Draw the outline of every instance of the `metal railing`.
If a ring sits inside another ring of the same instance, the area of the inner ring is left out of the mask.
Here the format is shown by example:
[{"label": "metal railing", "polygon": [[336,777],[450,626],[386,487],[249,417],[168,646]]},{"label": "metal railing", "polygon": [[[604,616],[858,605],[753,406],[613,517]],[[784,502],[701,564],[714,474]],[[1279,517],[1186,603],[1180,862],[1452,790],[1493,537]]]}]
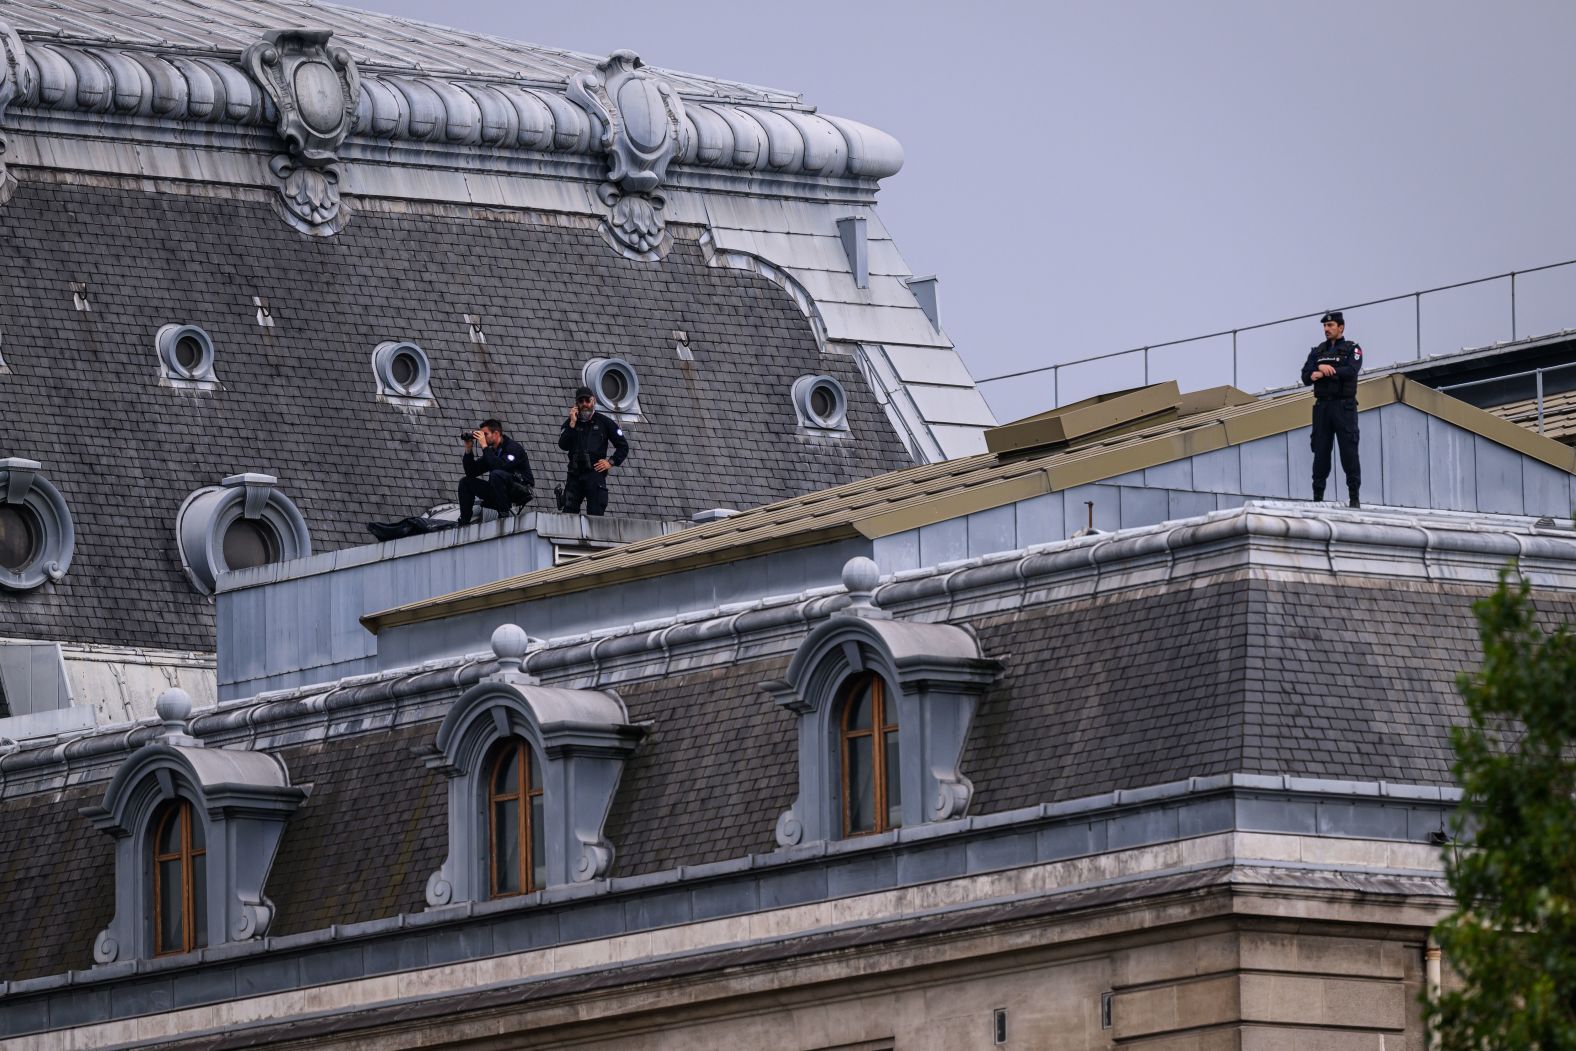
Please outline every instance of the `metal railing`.
[{"label": "metal railing", "polygon": [[[1238,385],[1239,372],[1238,341],[1239,334],[1319,317],[1326,311],[1322,310],[1166,342],[1150,344],[1069,361],[991,376],[975,381],[980,385],[1049,372],[1052,376],[1052,407],[1060,405],[1060,370],[1142,353],[1144,384],[1149,384],[1151,351],[1231,336],[1232,386]],[[1399,295],[1331,308],[1346,311],[1412,300],[1414,304],[1415,360],[1422,359],[1422,297],[1508,279],[1511,340],[1518,339],[1516,288],[1517,277],[1576,265],[1576,259],[1564,261],[1415,291]]]},{"label": "metal railing", "polygon": [[1576,368],[1576,363],[1567,363],[1559,365],[1544,367],[1506,375],[1442,386],[1437,389],[1444,392],[1483,385],[1500,383],[1532,376],[1535,382],[1535,396],[1537,423],[1537,433],[1544,434],[1544,414],[1545,410],[1543,377],[1547,373]]}]

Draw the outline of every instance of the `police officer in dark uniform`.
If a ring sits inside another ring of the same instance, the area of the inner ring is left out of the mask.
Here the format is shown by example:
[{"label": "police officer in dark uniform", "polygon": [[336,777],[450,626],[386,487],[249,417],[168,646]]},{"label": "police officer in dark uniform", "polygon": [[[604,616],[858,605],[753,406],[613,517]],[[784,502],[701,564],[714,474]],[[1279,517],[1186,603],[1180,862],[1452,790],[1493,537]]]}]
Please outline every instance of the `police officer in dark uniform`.
[{"label": "police officer in dark uniform", "polygon": [[[629,454],[629,445],[617,423],[605,415],[595,412],[595,394],[590,388],[581,386],[575,391],[575,404],[561,428],[558,446],[568,454],[568,470],[561,507],[564,512],[578,514],[583,500],[588,516],[604,515],[608,500],[606,478],[609,470],[622,464]],[[610,444],[615,448],[610,460],[607,453]]]},{"label": "police officer in dark uniform", "polygon": [[499,419],[487,419],[476,431],[463,435],[465,450],[462,462],[465,474],[457,487],[460,510],[459,526],[470,525],[475,501],[480,498],[483,506],[507,516],[513,504],[527,503],[531,499],[534,479],[525,450],[520,444],[504,434]]},{"label": "police officer in dark uniform", "polygon": [[1344,319],[1341,311],[1329,311],[1322,318],[1325,341],[1311,349],[1300,374],[1301,382],[1314,388],[1315,401],[1312,417],[1312,487],[1314,501],[1323,500],[1326,483],[1330,471],[1332,442],[1338,442],[1342,469],[1346,474],[1351,508],[1360,507],[1359,494],[1361,481],[1357,397],[1358,376],[1362,366],[1363,350],[1358,344],[1344,338]]}]

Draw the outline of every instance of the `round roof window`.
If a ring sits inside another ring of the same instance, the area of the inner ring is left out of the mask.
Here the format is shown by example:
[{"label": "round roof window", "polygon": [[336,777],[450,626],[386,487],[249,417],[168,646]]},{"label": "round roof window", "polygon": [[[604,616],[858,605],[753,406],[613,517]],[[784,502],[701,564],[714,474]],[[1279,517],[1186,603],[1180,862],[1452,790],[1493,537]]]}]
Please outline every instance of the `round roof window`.
[{"label": "round roof window", "polygon": [[75,532],[70,513],[60,492],[42,473],[40,463],[22,457],[0,458],[0,590],[26,591],[63,578],[69,568],[75,545]]},{"label": "round roof window", "polygon": [[200,326],[184,324],[170,324],[162,327],[155,336],[162,369],[166,378],[179,383],[215,383],[214,365],[215,355],[213,341]]},{"label": "round roof window", "polygon": [[835,393],[828,386],[821,384],[814,387],[811,392],[810,399],[810,407],[813,415],[823,419],[830,418],[838,409],[838,400]]},{"label": "round roof window", "polygon": [[639,379],[632,365],[620,358],[594,358],[582,368],[582,382],[596,392],[600,408],[619,413],[638,414]]},{"label": "round roof window", "polygon": [[310,531],[298,508],[278,487],[276,477],[261,473],[245,473],[226,477],[219,486],[208,486],[189,495],[176,513],[175,530],[181,565],[191,583],[200,593],[213,595],[223,574],[311,556]]},{"label": "round roof window", "polygon": [[397,385],[407,388],[411,387],[420,375],[420,364],[414,356],[406,350],[395,355],[391,363],[391,377]]},{"label": "round roof window", "polygon": [[279,559],[279,547],[277,538],[264,521],[238,518],[226,528],[223,539],[223,556],[227,568],[232,571],[256,567],[273,563]]},{"label": "round roof window", "polygon": [[16,572],[31,564],[37,556],[40,540],[40,532],[37,521],[24,505],[0,505],[0,569]]},{"label": "round roof window", "polygon": [[175,358],[180,367],[188,372],[196,372],[203,362],[203,348],[201,342],[194,336],[189,333],[180,337],[175,344]]},{"label": "round roof window", "polygon": [[417,344],[407,341],[390,341],[378,345],[374,351],[372,360],[380,395],[398,399],[425,399],[430,397],[431,365],[425,351]]},{"label": "round roof window", "polygon": [[846,392],[839,381],[831,376],[802,376],[794,383],[792,391],[795,405],[803,425],[820,430],[846,430],[848,403]]},{"label": "round roof window", "polygon": [[609,368],[602,373],[601,380],[602,396],[604,401],[611,405],[617,405],[627,397],[629,385],[626,375],[620,370]]}]

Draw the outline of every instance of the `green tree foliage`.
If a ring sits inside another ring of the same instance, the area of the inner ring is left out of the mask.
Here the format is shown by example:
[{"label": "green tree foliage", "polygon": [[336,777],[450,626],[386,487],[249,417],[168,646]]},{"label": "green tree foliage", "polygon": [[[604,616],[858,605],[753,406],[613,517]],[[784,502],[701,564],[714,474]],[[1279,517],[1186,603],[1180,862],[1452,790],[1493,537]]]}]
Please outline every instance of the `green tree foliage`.
[{"label": "green tree foliage", "polygon": [[1448,875],[1458,907],[1435,931],[1447,962],[1461,978],[1461,987],[1444,995],[1429,1011],[1443,1051],[1576,1051],[1576,640],[1565,626],[1549,634],[1538,626],[1527,583],[1514,588],[1502,577],[1498,591],[1474,605],[1483,647],[1482,668],[1459,678],[1470,722],[1453,730],[1457,777],[1465,796],[1456,831],[1471,847],[1446,851]]}]

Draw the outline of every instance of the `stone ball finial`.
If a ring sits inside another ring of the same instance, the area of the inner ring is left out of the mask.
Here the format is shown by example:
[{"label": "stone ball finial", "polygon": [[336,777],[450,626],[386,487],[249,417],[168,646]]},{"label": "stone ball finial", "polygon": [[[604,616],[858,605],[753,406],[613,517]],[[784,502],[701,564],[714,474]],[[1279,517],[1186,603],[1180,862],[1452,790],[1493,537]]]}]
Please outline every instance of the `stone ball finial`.
[{"label": "stone ball finial", "polygon": [[499,662],[506,667],[515,670],[519,670],[528,651],[530,639],[525,630],[514,624],[504,624],[497,628],[491,636],[491,646]]},{"label": "stone ball finial", "polygon": [[193,707],[193,701],[190,695],[182,689],[175,687],[162,692],[156,700],[155,709],[158,716],[165,725],[184,729]]},{"label": "stone ball finial", "polygon": [[880,581],[880,570],[876,562],[868,557],[858,556],[847,561],[842,570],[842,584],[852,596],[868,597]]}]

